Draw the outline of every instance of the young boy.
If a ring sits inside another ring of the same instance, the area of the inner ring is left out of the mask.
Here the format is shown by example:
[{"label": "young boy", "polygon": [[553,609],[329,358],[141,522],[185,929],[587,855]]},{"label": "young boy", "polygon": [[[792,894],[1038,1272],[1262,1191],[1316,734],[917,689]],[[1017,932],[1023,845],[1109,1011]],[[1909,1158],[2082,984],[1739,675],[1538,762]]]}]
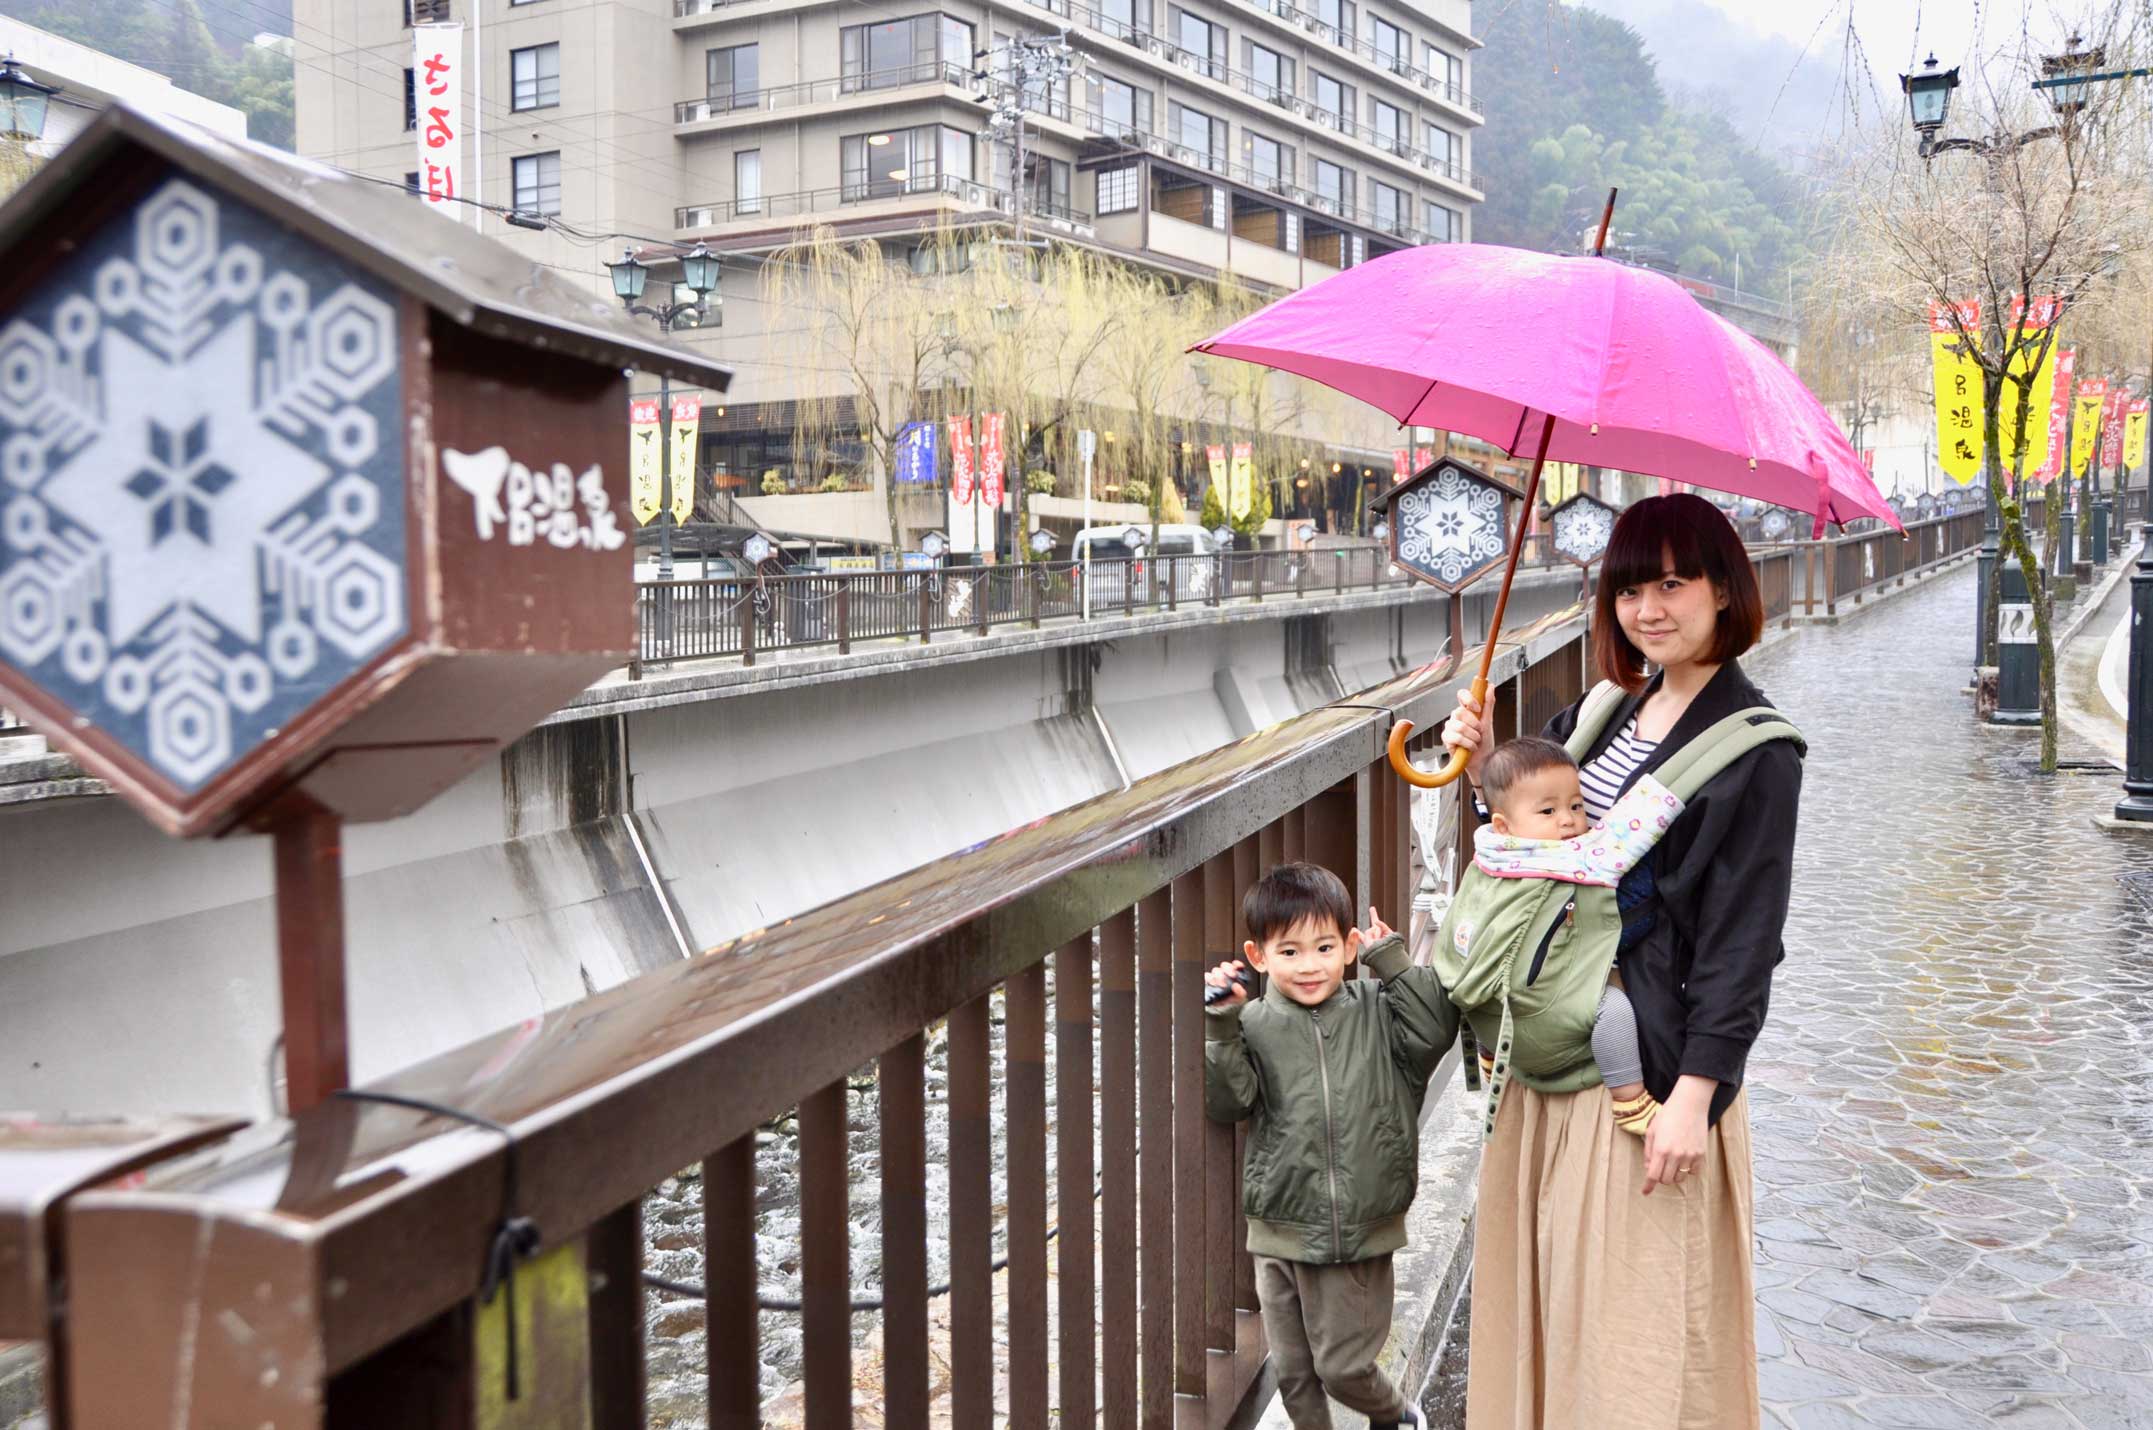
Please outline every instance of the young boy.
[{"label": "young boy", "polygon": [[[1429,1077],[1457,1034],[1458,1016],[1430,968],[1410,966],[1404,942],[1374,914],[1367,934],[1353,926],[1352,900],[1337,875],[1298,862],[1272,869],[1243,901],[1249,937],[1240,960],[1221,962],[1206,975],[1211,988],[1231,991],[1207,1016],[1206,1111],[1220,1123],[1251,1119],[1242,1189],[1260,1305],[1282,1401],[1296,1430],[1331,1426],[1326,1394],[1369,1417],[1373,1430],[1422,1425],[1421,1416],[1375,1364],[1389,1334],[1393,1297],[1392,1254],[1406,1243],[1404,1215],[1416,1192],[1418,1119]],[[1236,976],[1243,964],[1269,977],[1268,990],[1254,1002]],[[1345,970],[1357,955],[1377,978],[1345,981]]]},{"label": "young boy", "polygon": [[[1582,792],[1579,767],[1562,745],[1536,737],[1523,737],[1502,744],[1489,754],[1479,782],[1492,819],[1475,833],[1475,868],[1467,877],[1550,878],[1614,886],[1637,859],[1633,835],[1581,838],[1592,831]],[[1637,1024],[1632,1006],[1621,988],[1610,983],[1602,995],[1591,1033],[1592,1054],[1611,1096],[1612,1113],[1617,1125],[1642,1137],[1659,1106],[1645,1089]],[[1492,1069],[1493,1057],[1483,1044],[1483,1071]]]}]

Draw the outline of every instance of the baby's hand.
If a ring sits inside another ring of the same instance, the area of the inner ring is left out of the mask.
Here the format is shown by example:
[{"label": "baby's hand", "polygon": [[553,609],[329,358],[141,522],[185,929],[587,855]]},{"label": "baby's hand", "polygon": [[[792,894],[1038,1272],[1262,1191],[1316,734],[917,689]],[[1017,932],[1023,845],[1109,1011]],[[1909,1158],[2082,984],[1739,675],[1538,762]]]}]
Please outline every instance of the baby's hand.
[{"label": "baby's hand", "polygon": [[1205,982],[1210,990],[1225,990],[1206,997],[1206,1006],[1215,1008],[1239,1006],[1247,1002],[1249,994],[1247,982],[1237,981],[1237,976],[1244,966],[1240,960],[1229,960],[1218,963],[1205,974]]},{"label": "baby's hand", "polygon": [[1369,924],[1363,935],[1363,947],[1393,935],[1395,931],[1386,924],[1375,907],[1371,906],[1369,910]]}]

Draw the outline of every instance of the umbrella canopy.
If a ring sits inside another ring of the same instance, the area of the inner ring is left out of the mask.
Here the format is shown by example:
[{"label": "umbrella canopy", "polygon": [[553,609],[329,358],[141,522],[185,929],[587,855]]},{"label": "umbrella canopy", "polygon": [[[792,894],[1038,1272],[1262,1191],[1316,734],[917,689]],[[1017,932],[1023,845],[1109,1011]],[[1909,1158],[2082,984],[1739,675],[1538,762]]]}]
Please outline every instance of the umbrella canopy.
[{"label": "umbrella canopy", "polygon": [[1247,361],[1308,377],[1378,407],[1401,423],[1467,433],[1517,454],[1537,451],[1547,417],[1555,419],[1546,457],[1660,476],[1815,514],[1818,528],[1870,515],[1902,528],[1835,421],[1786,365],[1762,344],[1705,309],[1667,275],[1594,257],[1561,257],[1491,245],[1449,244],[1414,247],[1344,270],[1235,324],[1192,350]]}]

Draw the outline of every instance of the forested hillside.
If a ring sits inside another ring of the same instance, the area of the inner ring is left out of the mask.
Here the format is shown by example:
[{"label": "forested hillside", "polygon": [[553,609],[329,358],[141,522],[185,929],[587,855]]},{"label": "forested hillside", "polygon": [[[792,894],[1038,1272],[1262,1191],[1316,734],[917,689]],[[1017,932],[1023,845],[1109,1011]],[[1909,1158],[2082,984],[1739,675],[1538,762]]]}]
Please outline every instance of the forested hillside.
[{"label": "forested hillside", "polygon": [[246,112],[252,138],[288,149],[293,143],[293,63],[289,57],[250,43],[257,34],[292,34],[291,0],[5,0],[0,10],[17,19],[165,75],[184,88]]},{"label": "forested hillside", "polygon": [[1638,258],[1724,281],[1779,296],[1802,251],[1802,204],[1798,180],[1742,139],[1726,118],[1671,101],[1637,32],[1587,7],[1534,3],[1491,9],[1484,22],[1486,49],[1475,58],[1476,92],[1486,107],[1487,125],[1476,138],[1475,167],[1487,177],[1488,200],[1474,214],[1476,239],[1542,250],[1573,251],[1586,247],[1610,186],[1622,188],[1612,240]]}]

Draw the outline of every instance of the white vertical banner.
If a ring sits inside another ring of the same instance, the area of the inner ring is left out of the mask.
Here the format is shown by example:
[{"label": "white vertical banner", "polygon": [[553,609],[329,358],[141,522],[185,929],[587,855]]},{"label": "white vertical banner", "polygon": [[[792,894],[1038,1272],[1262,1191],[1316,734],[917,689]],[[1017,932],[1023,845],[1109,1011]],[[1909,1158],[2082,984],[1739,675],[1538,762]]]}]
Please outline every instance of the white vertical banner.
[{"label": "white vertical banner", "polygon": [[414,25],[413,83],[420,197],[430,208],[461,223],[477,211],[473,205],[456,202],[468,189],[464,167],[464,128],[461,100],[465,77],[462,24]]}]

